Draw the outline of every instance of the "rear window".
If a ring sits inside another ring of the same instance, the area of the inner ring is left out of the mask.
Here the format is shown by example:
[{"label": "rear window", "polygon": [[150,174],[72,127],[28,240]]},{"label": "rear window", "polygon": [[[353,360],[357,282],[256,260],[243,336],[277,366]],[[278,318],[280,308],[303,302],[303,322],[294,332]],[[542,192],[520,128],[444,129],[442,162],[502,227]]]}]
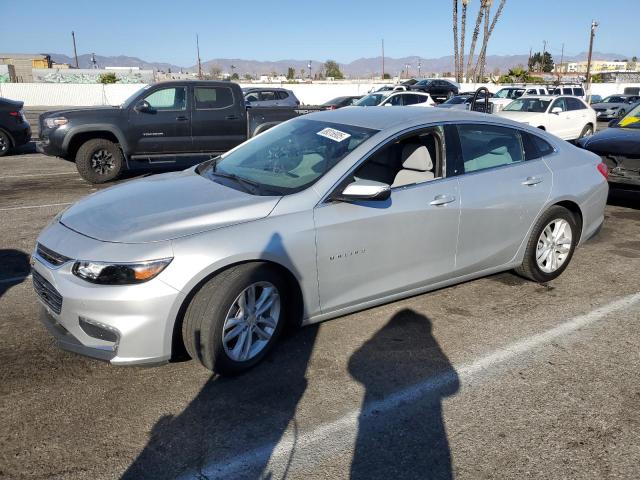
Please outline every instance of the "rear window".
[{"label": "rear window", "polygon": [[283,100],[288,98],[289,96],[289,94],[285,91],[278,91],[277,94],[279,98],[279,99]]},{"label": "rear window", "polygon": [[585,91],[581,88],[574,88],[574,95],[577,96],[584,96]]},{"label": "rear window", "polygon": [[225,87],[195,87],[194,92],[196,110],[215,109],[219,109],[226,108],[234,104],[232,89]]}]

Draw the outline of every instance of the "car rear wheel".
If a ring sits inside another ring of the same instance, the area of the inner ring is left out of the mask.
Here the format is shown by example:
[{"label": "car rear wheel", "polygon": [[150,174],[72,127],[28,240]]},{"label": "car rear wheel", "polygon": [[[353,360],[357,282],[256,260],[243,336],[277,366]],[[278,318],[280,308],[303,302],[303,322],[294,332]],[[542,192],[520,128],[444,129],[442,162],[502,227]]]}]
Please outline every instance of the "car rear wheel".
[{"label": "car rear wheel", "polygon": [[516,268],[516,272],[525,277],[540,283],[548,282],[556,278],[566,269],[573,255],[579,236],[578,225],[574,216],[569,210],[560,206],[553,206],[539,218],[533,229],[527,245],[523,261],[520,267]]},{"label": "car rear wheel", "polygon": [[118,145],[111,141],[106,139],[93,139],[84,143],[78,150],[76,157],[76,167],[81,176],[90,183],[97,184],[103,183],[114,180],[119,177],[123,169],[124,163],[123,155]]},{"label": "car rear wheel", "polygon": [[198,359],[203,366],[221,375],[234,375],[244,372],[259,363],[267,354],[276,342],[285,323],[287,294],[286,283],[279,274],[267,265],[257,263],[240,265],[227,270],[212,278],[195,294],[186,311],[182,327],[183,340],[187,351],[192,358]]},{"label": "car rear wheel", "polygon": [[2,131],[0,131],[0,157],[6,155],[9,151],[11,147],[11,141],[9,135]]},{"label": "car rear wheel", "polygon": [[589,136],[593,135],[593,127],[589,124],[585,126],[582,131],[579,138],[589,137]]}]

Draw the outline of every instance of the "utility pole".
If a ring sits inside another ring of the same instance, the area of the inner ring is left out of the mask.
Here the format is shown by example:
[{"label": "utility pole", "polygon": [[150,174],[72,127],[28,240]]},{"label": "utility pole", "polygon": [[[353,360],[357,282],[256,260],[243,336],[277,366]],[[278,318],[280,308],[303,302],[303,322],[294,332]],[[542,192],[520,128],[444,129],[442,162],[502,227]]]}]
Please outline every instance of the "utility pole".
[{"label": "utility pole", "polygon": [[595,35],[596,30],[599,24],[595,21],[592,21],[591,25],[590,40],[588,55],[587,68],[586,78],[587,86],[587,96],[586,98],[588,104],[591,100],[591,66],[592,58],[593,46]]},{"label": "utility pole", "polygon": [[418,67],[418,77],[420,80],[421,76],[421,60],[418,60],[417,69]]},{"label": "utility pole", "polygon": [[384,39],[381,40],[382,50],[382,75],[381,77],[383,81],[385,77],[385,63],[384,44]]},{"label": "utility pole", "polygon": [[309,70],[309,78],[311,81],[312,76],[311,71],[312,73],[312,62],[310,59],[307,66]]},{"label": "utility pole", "polygon": [[74,51],[75,63],[76,68],[79,68],[78,57],[77,55],[76,44],[75,34],[73,30],[72,33],[73,47]]},{"label": "utility pole", "polygon": [[560,83],[561,74],[563,69],[564,50],[564,48],[565,44],[563,42],[562,46],[561,55],[560,69],[561,70],[557,71],[558,75],[558,82]]},{"label": "utility pole", "polygon": [[543,47],[542,58],[540,68],[541,73],[543,73],[545,68],[545,61],[547,45],[547,41],[545,40],[543,40]]},{"label": "utility pole", "polygon": [[198,79],[202,81],[202,68],[200,55],[199,46],[199,37],[197,33],[196,35],[197,57],[198,71]]}]

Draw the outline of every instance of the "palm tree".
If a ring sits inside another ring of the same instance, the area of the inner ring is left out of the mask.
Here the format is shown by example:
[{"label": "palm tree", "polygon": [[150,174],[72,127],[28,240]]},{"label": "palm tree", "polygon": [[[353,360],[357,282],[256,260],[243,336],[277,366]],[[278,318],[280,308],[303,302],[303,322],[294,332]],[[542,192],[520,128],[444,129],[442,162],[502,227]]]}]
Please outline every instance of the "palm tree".
[{"label": "palm tree", "polygon": [[493,0],[485,0],[489,3],[486,8],[485,17],[485,29],[483,43],[477,65],[476,66],[476,72],[479,68],[479,77],[484,79],[484,74],[486,63],[486,56],[488,43],[496,24],[500,17],[505,6],[506,0],[501,0],[500,4],[496,13],[493,19],[489,28],[490,7]]},{"label": "palm tree", "polygon": [[462,0],[462,16],[461,25],[460,48],[460,54],[458,70],[458,76],[456,80],[459,82],[462,82],[464,74],[464,67],[465,47],[466,25],[467,8],[470,0]]},{"label": "palm tree", "polygon": [[474,57],[477,40],[479,36],[481,23],[483,18],[484,12],[484,3],[488,0],[481,0],[481,5],[477,16],[472,38],[469,55],[467,61],[466,74],[467,82],[471,77],[471,68]]},{"label": "palm tree", "polygon": [[456,80],[458,80],[459,75],[460,55],[459,51],[458,30],[458,0],[453,0],[453,25],[454,47],[454,67]]}]

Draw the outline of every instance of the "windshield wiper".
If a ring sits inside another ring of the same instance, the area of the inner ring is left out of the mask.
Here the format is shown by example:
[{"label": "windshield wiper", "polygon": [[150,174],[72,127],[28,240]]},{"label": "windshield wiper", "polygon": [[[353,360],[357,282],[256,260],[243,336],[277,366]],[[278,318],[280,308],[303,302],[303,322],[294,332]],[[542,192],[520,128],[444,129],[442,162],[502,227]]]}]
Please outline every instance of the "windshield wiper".
[{"label": "windshield wiper", "polygon": [[215,166],[213,167],[212,174],[219,177],[233,180],[244,188],[247,192],[255,195],[260,193],[260,183],[256,182],[238,176],[234,174],[220,171],[216,170]]}]

